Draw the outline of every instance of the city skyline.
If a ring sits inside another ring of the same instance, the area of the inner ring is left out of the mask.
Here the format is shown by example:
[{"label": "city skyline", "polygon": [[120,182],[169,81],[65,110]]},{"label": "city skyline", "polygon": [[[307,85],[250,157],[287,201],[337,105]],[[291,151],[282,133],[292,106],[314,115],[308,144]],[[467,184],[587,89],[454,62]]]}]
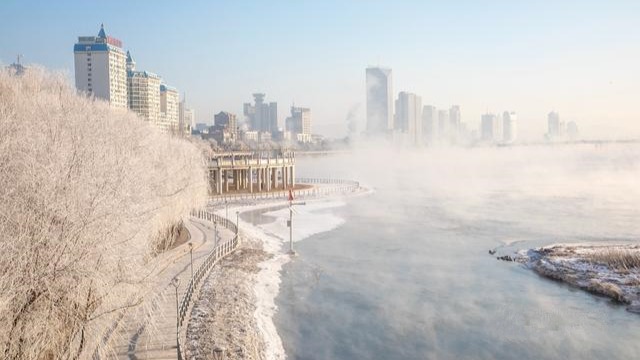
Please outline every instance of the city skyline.
[{"label": "city skyline", "polygon": [[[549,3],[545,6],[496,2],[486,5],[465,2],[452,4],[375,2],[364,6],[356,3],[274,4],[198,4],[187,9],[177,4],[153,7],[138,3],[128,4],[126,13],[121,10],[124,3],[117,1],[87,5],[71,2],[61,6],[44,2],[7,1],[0,5],[0,12],[13,15],[0,24],[0,31],[14,35],[0,39],[0,63],[9,64],[21,53],[25,63],[34,63],[65,71],[73,83],[73,57],[67,49],[79,34],[92,34],[103,21],[109,33],[123,40],[125,49],[135,49],[136,60],[145,64],[186,94],[197,115],[197,121],[211,123],[214,114],[224,110],[240,114],[248,93],[265,92],[274,101],[283,104],[300,103],[314,109],[314,132],[334,137],[347,134],[347,114],[354,109],[361,131],[366,125],[366,103],[362,72],[367,66],[380,64],[394,69],[394,88],[421,95],[423,103],[443,107],[458,103],[462,108],[461,119],[471,130],[478,129],[482,113],[512,109],[518,112],[519,139],[540,141],[547,130],[546,116],[551,110],[562,113],[567,122],[577,121],[584,137],[622,138],[640,135],[640,110],[633,103],[640,93],[634,64],[640,60],[640,53],[635,45],[640,35],[633,16],[640,9],[637,3],[620,1],[612,3],[581,2]],[[174,16],[190,20],[178,22],[175,29],[165,25]],[[133,16],[139,10],[149,12],[148,19]],[[47,41],[40,41],[43,27],[47,29]],[[21,27],[24,22],[48,25]],[[380,28],[375,25],[384,20],[390,25]],[[59,15],[53,24],[50,15],[52,11]],[[333,27],[325,27],[327,17],[331,19]],[[283,124],[285,115],[280,113],[279,124]]]}]

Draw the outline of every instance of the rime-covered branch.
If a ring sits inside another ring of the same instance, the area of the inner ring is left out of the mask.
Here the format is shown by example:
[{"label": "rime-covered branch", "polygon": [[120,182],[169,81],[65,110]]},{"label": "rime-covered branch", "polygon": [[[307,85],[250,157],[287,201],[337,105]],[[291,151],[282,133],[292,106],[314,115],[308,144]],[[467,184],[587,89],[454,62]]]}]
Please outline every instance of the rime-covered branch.
[{"label": "rime-covered branch", "polygon": [[83,355],[83,348],[99,343],[104,330],[111,326],[120,309],[139,304],[131,301],[147,287],[149,268],[154,268],[154,254],[169,245],[163,235],[171,232],[192,207],[200,206],[207,195],[206,171],[200,151],[192,143],[162,134],[130,112],[110,108],[108,104],[78,95],[62,76],[36,68],[31,68],[19,77],[0,69],[0,253],[0,357],[10,359],[76,358]]}]

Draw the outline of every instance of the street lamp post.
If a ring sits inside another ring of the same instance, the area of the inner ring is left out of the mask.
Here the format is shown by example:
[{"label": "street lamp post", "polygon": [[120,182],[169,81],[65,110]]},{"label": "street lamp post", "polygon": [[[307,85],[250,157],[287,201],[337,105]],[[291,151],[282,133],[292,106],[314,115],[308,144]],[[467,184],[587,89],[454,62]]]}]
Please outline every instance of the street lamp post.
[{"label": "street lamp post", "polygon": [[180,325],[179,306],[178,294],[179,280],[177,277],[174,277],[171,282],[171,284],[175,287],[176,307],[176,344],[178,359],[182,359],[179,339],[179,329]]},{"label": "street lamp post", "polygon": [[190,252],[191,270],[191,277],[193,280],[193,244],[190,242],[188,243]]},{"label": "street lamp post", "polygon": [[225,202],[226,216],[227,220],[229,218],[228,207],[228,202],[226,199]]},{"label": "street lamp post", "polygon": [[236,235],[240,234],[239,233],[239,211],[236,211],[237,218],[236,221]]},{"label": "street lamp post", "polygon": [[290,247],[289,254],[294,255],[296,254],[293,248],[292,235],[293,223],[292,225],[293,211],[293,205],[305,205],[305,203],[304,202],[296,203],[293,202],[294,200],[293,194],[291,189],[289,189],[289,205],[290,215],[289,220],[287,224],[289,228],[290,242]]},{"label": "street lamp post", "polygon": [[214,221],[214,239],[215,247],[219,246],[218,245],[218,238],[217,225],[217,221]]}]

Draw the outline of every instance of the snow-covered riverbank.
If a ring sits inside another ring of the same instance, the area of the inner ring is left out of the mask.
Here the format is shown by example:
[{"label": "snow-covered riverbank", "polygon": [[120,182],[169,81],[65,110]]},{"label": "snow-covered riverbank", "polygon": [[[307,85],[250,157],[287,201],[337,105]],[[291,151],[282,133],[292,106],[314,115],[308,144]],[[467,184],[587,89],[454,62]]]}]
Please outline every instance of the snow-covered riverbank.
[{"label": "snow-covered riverbank", "polygon": [[640,257],[640,245],[634,244],[613,245],[609,244],[557,244],[535,249],[518,251],[513,257],[507,255],[498,258],[502,260],[516,261],[524,264],[542,276],[561,281],[590,292],[608,297],[617,302],[627,305],[627,310],[640,314],[640,267],[634,264]]},{"label": "snow-covered riverbank", "polygon": [[[237,252],[220,263],[206,281],[192,314],[187,333],[187,342],[190,354],[194,359],[207,358],[216,348],[223,349],[228,359],[282,359],[286,357],[282,341],[274,325],[273,317],[278,309],[274,303],[279,291],[281,267],[293,258],[289,253],[289,230],[286,223],[289,218],[288,202],[284,201],[270,202],[248,203],[238,206],[228,207],[229,214],[265,211],[270,208],[264,215],[268,217],[270,221],[255,225],[240,218],[240,228],[243,235],[243,244]],[[328,210],[346,205],[340,198],[307,201],[302,205],[295,206],[293,234],[294,243],[319,233],[329,231],[341,225],[344,221]],[[220,215],[226,215],[227,209],[219,208],[215,212]]]}]

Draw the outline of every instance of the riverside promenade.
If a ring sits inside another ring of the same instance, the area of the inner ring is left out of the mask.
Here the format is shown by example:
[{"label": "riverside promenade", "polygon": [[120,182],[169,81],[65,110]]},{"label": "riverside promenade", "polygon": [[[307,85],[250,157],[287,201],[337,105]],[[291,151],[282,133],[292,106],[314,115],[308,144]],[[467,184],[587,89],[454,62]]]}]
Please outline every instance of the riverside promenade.
[{"label": "riverside promenade", "polygon": [[[159,267],[153,277],[153,284],[150,292],[143,298],[146,304],[126,313],[120,321],[119,326],[110,337],[111,344],[114,352],[109,358],[120,359],[177,359],[177,311],[176,290],[173,279],[178,278],[178,302],[183,300],[191,278],[191,260],[190,247],[187,242],[170,251],[162,266]],[[214,226],[212,222],[191,217],[185,224],[191,236],[190,242],[193,247],[193,273],[201,266],[216,247],[216,241],[214,235]],[[218,225],[218,244],[229,242],[235,237],[235,232]]]},{"label": "riverside promenade", "polygon": [[[208,276],[211,268],[217,261],[238,248],[239,240],[236,235],[236,224],[227,218],[233,218],[235,207],[229,215],[227,205],[244,205],[258,201],[264,203],[287,201],[288,191],[279,190],[268,193],[240,194],[211,196],[208,208],[222,213],[220,205],[224,204],[226,217],[202,210],[193,212],[191,218],[185,221],[185,225],[190,234],[193,253],[193,277],[192,272],[190,246],[186,243],[160,255],[159,264],[151,275],[153,282],[151,289],[144,297],[143,304],[124,313],[117,326],[107,337],[113,351],[107,358],[114,359],[183,359],[185,350],[184,341],[193,303],[197,301],[200,282]],[[329,179],[306,179],[298,179],[310,186],[292,191],[296,198],[316,198],[342,194],[356,193],[362,189],[357,181]],[[217,245],[214,235],[214,221],[217,221]],[[102,358],[95,353],[92,359],[96,360]],[[174,279],[178,279],[177,295]],[[194,284],[190,285],[192,277]]]}]

